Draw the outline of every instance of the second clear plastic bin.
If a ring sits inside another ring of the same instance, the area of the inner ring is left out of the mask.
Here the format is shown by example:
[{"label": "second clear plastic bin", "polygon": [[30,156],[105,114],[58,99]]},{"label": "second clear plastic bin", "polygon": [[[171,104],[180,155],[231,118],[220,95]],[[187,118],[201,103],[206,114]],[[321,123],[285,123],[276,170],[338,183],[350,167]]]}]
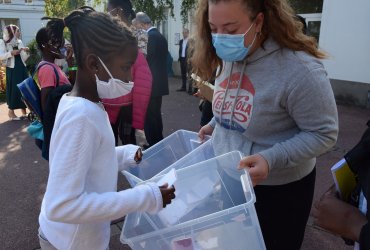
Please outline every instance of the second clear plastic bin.
[{"label": "second clear plastic bin", "polygon": [[[127,215],[121,235],[121,242],[128,244],[134,250],[158,250],[193,250],[252,249],[265,249],[264,243],[254,205],[255,197],[252,185],[248,174],[244,171],[236,170],[242,155],[235,151],[196,164],[177,171],[176,196],[172,203],[156,215],[138,212]],[[163,176],[155,176],[151,181],[157,182]]]},{"label": "second clear plastic bin", "polygon": [[151,178],[170,166],[172,164],[200,146],[202,144],[198,137],[198,133],[190,131],[182,130],[178,130],[151,147],[149,149],[145,150],[142,161],[138,165],[123,172],[131,186],[135,186],[137,182],[145,181]]},{"label": "second clear plastic bin", "polygon": [[[213,147],[212,140],[208,140],[192,151],[180,159],[176,161],[170,165],[154,175],[155,176],[159,176],[164,175],[170,171],[172,169],[178,170],[203,161],[211,159],[215,157],[216,157]],[[124,173],[131,186],[133,187],[137,184],[143,181],[143,180],[131,173],[126,172]]]}]

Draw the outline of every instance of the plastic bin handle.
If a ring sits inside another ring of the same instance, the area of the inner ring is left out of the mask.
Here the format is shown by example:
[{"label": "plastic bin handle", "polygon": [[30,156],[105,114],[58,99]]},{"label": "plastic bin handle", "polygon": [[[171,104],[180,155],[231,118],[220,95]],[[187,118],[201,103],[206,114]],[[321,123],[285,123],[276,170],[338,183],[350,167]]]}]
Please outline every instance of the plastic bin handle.
[{"label": "plastic bin handle", "polygon": [[245,174],[241,175],[240,177],[243,190],[246,199],[246,203],[254,202],[255,201],[255,197],[253,189],[252,182],[248,173],[245,169]]}]

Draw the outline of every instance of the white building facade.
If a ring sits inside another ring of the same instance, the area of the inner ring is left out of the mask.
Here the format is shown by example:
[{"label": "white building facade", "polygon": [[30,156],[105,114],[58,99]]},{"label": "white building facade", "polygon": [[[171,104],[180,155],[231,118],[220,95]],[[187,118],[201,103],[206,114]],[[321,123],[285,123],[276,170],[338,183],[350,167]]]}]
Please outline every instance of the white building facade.
[{"label": "white building facade", "polygon": [[22,34],[21,38],[24,44],[28,44],[31,40],[35,38],[36,33],[42,26],[41,18],[46,15],[44,9],[45,5],[44,1],[34,0],[0,0],[0,11],[1,39],[2,37],[2,31],[4,27],[10,24],[14,24],[21,28],[20,29]]},{"label": "white building facade", "polygon": [[370,0],[357,0],[353,1],[341,0],[325,0],[323,6],[322,21],[320,35],[320,47],[329,53],[329,59],[324,61],[337,101],[354,104],[360,106],[370,108],[370,14]]}]

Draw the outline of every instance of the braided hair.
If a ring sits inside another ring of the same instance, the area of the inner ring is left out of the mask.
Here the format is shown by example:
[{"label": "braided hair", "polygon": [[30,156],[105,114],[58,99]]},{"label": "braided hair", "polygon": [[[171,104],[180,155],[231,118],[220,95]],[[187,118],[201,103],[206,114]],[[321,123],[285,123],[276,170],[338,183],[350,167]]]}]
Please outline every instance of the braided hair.
[{"label": "braided hair", "polygon": [[43,49],[43,45],[47,44],[49,41],[48,32],[46,27],[42,27],[37,33],[36,36],[36,40],[38,48],[41,51]]},{"label": "braided hair", "polygon": [[71,31],[71,42],[76,59],[77,66],[82,68],[83,62],[86,55],[86,51],[88,50],[103,59],[108,59],[110,55],[115,54],[120,52],[129,45],[137,47],[137,41],[127,26],[117,18],[114,18],[104,13],[96,12],[93,8],[86,6],[84,6],[71,12],[68,16],[63,19],[57,18],[44,17],[43,20],[49,20],[46,26],[48,30],[50,39],[57,42],[64,42],[63,31],[66,26]]},{"label": "braided hair", "polygon": [[131,22],[135,17],[136,15],[133,9],[133,8],[132,4],[130,0],[108,0],[108,3],[114,8],[121,8],[126,19],[131,23]]}]

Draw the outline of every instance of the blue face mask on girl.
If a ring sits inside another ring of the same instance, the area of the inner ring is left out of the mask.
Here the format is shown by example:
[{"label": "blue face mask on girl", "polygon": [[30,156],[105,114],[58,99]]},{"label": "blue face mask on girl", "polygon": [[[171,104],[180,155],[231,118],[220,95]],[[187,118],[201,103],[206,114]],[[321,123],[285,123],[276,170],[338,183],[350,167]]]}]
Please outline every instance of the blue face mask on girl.
[{"label": "blue face mask on girl", "polygon": [[253,22],[248,29],[244,34],[231,35],[229,34],[212,34],[212,41],[213,45],[216,50],[216,53],[218,57],[227,62],[242,61],[248,54],[249,50],[252,46],[256,38],[257,32],[251,44],[247,47],[244,46],[244,38],[246,34],[250,31],[254,24]]}]

